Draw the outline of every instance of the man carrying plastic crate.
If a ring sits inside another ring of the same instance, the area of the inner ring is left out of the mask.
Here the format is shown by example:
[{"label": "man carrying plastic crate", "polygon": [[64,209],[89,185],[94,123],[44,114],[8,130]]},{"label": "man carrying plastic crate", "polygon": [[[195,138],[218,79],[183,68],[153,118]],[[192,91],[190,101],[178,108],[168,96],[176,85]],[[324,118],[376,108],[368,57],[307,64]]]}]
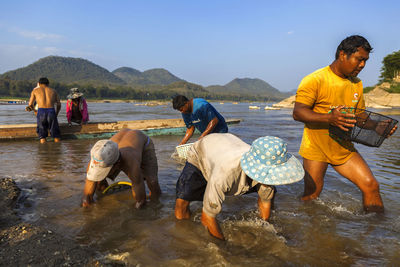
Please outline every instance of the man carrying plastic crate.
[{"label": "man carrying plastic crate", "polygon": [[186,143],[192,136],[196,128],[201,134],[200,139],[208,134],[213,133],[228,133],[228,127],[223,117],[210,103],[205,100],[201,98],[197,98],[189,99],[182,95],[178,95],[173,98],[173,108],[180,111],[187,128],[186,134],[182,140],[179,145],[187,144]]},{"label": "man carrying plastic crate", "polygon": [[[345,108],[366,109],[363,94],[363,86],[361,80],[356,77],[365,66],[372,48],[366,39],[362,36],[354,35],[343,40],[338,47],[333,63],[306,76],[301,82],[297,90],[295,106],[293,112],[293,118],[305,124],[302,141],[299,152],[303,159],[303,166],[305,170],[305,185],[302,200],[309,200],[317,198],[323,189],[324,177],[329,164],[340,174],[359,187],[362,192],[364,210],[368,212],[383,212],[384,208],[379,189],[379,185],[367,164],[350,141],[336,139],[331,137],[328,130],[330,125],[338,127],[344,131],[349,131],[357,122],[354,114],[343,112]],[[397,126],[390,131],[389,136],[396,130]]]},{"label": "man carrying plastic crate", "polygon": [[224,240],[224,236],[216,219],[222,208],[222,203],[227,196],[236,196],[254,192],[258,192],[258,207],[261,219],[269,220],[273,200],[275,192],[274,185],[290,184],[301,180],[304,176],[304,171],[299,161],[292,155],[287,152],[286,143],[278,137],[267,136],[256,139],[251,146],[229,133],[211,134],[206,136],[192,145],[187,154],[187,162],[178,179],[176,186],[176,194],[175,215],[176,219],[190,219],[189,205],[191,201],[203,201],[201,221],[212,236]]}]

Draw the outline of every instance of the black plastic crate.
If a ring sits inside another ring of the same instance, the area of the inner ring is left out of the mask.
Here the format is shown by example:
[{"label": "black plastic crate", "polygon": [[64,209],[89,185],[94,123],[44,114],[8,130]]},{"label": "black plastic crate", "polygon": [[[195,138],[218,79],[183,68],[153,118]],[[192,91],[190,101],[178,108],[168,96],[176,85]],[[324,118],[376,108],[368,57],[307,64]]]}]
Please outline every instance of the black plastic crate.
[{"label": "black plastic crate", "polygon": [[357,122],[353,128],[349,128],[349,131],[344,131],[338,127],[330,125],[329,129],[329,133],[341,139],[358,143],[368,146],[375,147],[379,147],[388,136],[388,135],[393,128],[398,122],[398,121],[392,118],[377,113],[362,109],[352,108],[345,108],[341,109],[342,112],[355,114],[357,116],[355,118]]}]

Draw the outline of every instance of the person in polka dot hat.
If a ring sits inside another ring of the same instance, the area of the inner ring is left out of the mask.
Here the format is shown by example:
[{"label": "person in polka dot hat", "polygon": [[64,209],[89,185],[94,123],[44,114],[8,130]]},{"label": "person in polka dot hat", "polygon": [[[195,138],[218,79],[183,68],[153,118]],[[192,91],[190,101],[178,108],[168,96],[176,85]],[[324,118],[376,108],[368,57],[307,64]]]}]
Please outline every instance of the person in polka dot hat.
[{"label": "person in polka dot hat", "polygon": [[294,156],[287,152],[286,144],[281,138],[270,136],[260,137],[253,142],[251,146],[233,134],[227,133],[214,133],[206,136],[193,144],[188,152],[186,164],[179,177],[176,186],[176,194],[175,215],[176,219],[190,219],[189,205],[191,201],[203,201],[203,206],[201,220],[202,224],[206,227],[211,235],[220,239],[224,240],[224,236],[216,219],[217,214],[221,211],[223,202],[226,196],[241,195],[254,192],[258,192],[258,207],[261,219],[269,220],[275,190],[274,186],[293,183],[301,180],[304,176],[304,171],[302,165]]},{"label": "person in polka dot hat", "polygon": [[280,137],[266,136],[257,139],[253,142],[249,151],[242,156],[241,161],[241,166],[244,172],[251,178],[263,184],[274,185],[281,185],[293,183],[301,180],[304,176],[304,170],[299,160],[287,152],[287,144]]}]

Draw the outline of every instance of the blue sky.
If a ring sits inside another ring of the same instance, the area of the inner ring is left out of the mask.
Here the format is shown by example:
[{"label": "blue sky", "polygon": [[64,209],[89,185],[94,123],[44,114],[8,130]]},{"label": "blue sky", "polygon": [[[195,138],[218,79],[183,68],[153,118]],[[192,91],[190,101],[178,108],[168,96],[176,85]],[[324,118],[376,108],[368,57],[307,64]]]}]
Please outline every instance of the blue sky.
[{"label": "blue sky", "polygon": [[229,0],[175,1],[110,1],[97,0],[41,1],[30,1],[6,0],[1,3],[2,11],[0,17],[0,73],[26,66],[43,57],[53,55],[85,58],[111,71],[122,66],[131,67],[142,71],[154,68],[164,68],[180,78],[205,86],[216,84],[224,85],[235,78],[260,78],[280,90],[285,91],[296,89],[303,76],[332,63],[337,46],[341,40],[350,35],[359,34],[367,38],[374,49],[364,70],[359,76],[367,87],[373,85],[378,81],[383,57],[390,53],[400,50],[400,1],[372,1],[368,0],[326,1],[244,1]]}]

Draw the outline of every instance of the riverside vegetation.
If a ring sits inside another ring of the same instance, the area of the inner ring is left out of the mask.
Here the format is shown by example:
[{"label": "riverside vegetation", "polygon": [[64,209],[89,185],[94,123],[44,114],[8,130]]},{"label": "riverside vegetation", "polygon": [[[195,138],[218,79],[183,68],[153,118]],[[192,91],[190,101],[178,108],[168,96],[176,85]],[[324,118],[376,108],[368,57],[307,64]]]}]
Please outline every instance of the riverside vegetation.
[{"label": "riverside vegetation", "polygon": [[84,93],[86,98],[93,99],[123,99],[152,100],[169,99],[177,94],[183,94],[189,97],[201,97],[213,100],[228,100],[241,101],[245,100],[256,101],[279,101],[290,95],[281,92],[264,81],[257,79],[235,79],[222,87],[218,85],[206,87],[183,80],[163,69],[153,69],[141,72],[132,68],[125,67],[119,68],[111,72],[85,59],[50,56],[41,59],[26,67],[4,73],[0,77],[0,97],[25,98],[29,97],[31,91],[36,85],[38,78],[43,76],[49,78],[51,87],[57,91],[61,98],[65,98],[70,88],[77,87]]}]

